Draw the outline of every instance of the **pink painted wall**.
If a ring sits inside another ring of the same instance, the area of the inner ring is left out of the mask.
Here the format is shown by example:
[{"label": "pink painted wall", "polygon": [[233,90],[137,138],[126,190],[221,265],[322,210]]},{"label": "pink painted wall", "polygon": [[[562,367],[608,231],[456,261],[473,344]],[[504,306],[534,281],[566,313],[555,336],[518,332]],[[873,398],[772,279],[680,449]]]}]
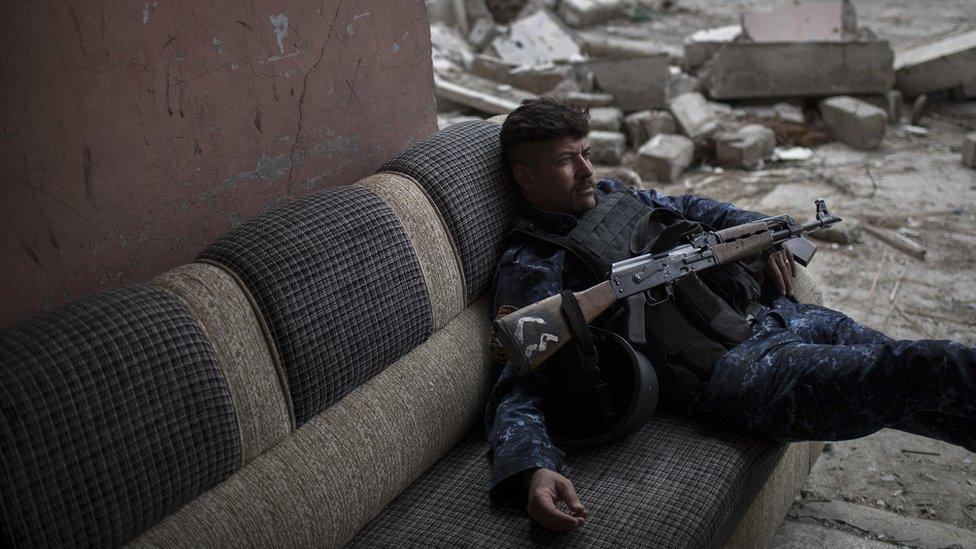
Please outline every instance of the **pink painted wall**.
[{"label": "pink painted wall", "polygon": [[63,2],[3,2],[0,13],[0,328],[32,313],[129,281],[144,281],[169,268],[191,260],[208,243],[237,224],[278,204],[332,185],[349,183],[371,172],[401,148],[436,131],[428,22],[422,0],[304,1],[174,1],[70,0]]}]

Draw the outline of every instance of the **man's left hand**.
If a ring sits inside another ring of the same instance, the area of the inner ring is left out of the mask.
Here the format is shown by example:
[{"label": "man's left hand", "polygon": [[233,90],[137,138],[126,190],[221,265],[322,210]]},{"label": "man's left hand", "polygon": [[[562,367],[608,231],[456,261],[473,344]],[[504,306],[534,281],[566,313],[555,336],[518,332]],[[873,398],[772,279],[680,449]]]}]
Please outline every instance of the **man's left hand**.
[{"label": "man's left hand", "polygon": [[788,250],[782,249],[773,253],[769,256],[764,270],[767,277],[773,280],[778,290],[780,295],[792,296],[792,280],[796,275],[796,264],[792,254]]}]

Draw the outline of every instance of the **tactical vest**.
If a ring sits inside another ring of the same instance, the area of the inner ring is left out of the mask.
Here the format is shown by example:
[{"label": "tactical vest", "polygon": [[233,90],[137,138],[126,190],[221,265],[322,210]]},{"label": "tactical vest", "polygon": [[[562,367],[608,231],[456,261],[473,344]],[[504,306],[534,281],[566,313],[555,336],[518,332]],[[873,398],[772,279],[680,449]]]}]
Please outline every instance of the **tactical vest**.
[{"label": "tactical vest", "polygon": [[[673,409],[682,409],[710,375],[714,364],[721,355],[751,336],[745,310],[759,297],[759,286],[739,264],[730,264],[687,276],[675,283],[673,295],[667,295],[661,288],[634,296],[599,324],[625,337],[649,357],[657,373],[662,388],[661,405]],[[562,247],[583,262],[598,280],[607,279],[613,263],[643,254],[662,252],[688,242],[689,236],[710,228],[701,223],[688,220],[672,210],[661,208],[650,209],[638,198],[626,192],[614,192],[600,197],[597,205],[582,215],[574,229],[564,235],[549,231],[525,218],[519,220],[512,231]]]}]

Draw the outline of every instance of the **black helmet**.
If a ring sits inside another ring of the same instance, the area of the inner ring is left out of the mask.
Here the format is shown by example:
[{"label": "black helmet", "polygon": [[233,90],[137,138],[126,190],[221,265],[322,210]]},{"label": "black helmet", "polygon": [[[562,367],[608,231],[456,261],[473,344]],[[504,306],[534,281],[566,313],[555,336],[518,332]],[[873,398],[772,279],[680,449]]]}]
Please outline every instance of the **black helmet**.
[{"label": "black helmet", "polygon": [[658,380],[650,361],[622,337],[608,330],[589,326],[597,356],[598,376],[585,375],[582,370],[587,366],[581,363],[579,350],[570,342],[546,363],[549,390],[544,402],[543,409],[553,442],[564,447],[578,447],[599,444],[623,438],[641,428],[654,413],[658,399]]}]

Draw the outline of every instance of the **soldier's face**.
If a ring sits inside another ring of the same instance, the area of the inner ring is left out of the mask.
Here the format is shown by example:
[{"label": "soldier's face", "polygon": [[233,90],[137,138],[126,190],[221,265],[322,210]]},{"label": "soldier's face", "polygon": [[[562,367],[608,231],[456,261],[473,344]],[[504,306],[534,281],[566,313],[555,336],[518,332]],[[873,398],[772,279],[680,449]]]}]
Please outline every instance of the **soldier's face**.
[{"label": "soldier's face", "polygon": [[530,160],[523,164],[516,164],[514,170],[515,177],[526,200],[538,209],[578,215],[596,206],[596,194],[594,172],[590,159],[590,147],[587,138],[564,137],[559,139],[531,144]]}]

